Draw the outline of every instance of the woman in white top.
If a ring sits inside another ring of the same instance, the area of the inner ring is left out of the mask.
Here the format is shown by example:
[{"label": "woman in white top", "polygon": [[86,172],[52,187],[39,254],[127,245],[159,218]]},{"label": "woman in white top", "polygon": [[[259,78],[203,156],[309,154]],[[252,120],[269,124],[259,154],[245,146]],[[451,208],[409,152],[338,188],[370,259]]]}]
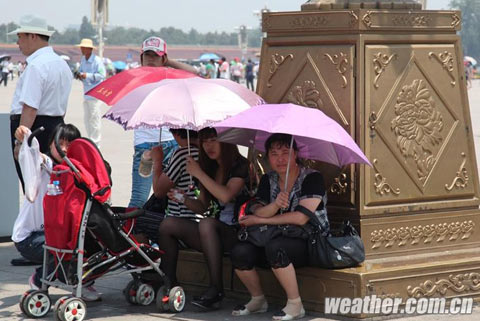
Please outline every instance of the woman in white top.
[{"label": "woman in white top", "polygon": [[[41,154],[43,161],[41,165],[41,179],[37,187],[38,191],[38,195],[32,203],[26,198],[23,203],[13,227],[12,238],[17,249],[22,256],[27,262],[20,260],[12,260],[14,265],[25,265],[28,261],[33,263],[40,264],[43,262],[43,245],[45,242],[43,213],[43,198],[46,192],[47,185],[50,180],[50,174],[55,162],[59,164],[62,160],[54,145],[54,138],[56,133],[60,130],[60,145],[65,154],[72,141],[80,137],[80,132],[74,125],[68,124],[59,124],[52,134],[49,141],[50,150],[49,155]],[[30,129],[22,125],[17,128],[15,134],[16,139],[21,142],[30,134]],[[35,148],[39,154],[38,144],[34,141],[32,147],[22,146],[21,152],[26,151],[27,148]]]}]

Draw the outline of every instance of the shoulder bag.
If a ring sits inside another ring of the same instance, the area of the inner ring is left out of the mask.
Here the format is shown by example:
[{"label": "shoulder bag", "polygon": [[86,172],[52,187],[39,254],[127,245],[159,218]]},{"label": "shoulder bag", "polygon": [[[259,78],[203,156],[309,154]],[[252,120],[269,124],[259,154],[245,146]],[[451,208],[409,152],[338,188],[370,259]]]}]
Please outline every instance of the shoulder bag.
[{"label": "shoulder bag", "polygon": [[320,222],[314,213],[302,206],[299,206],[295,209],[307,215],[310,219],[310,223],[313,227],[308,238],[308,243],[309,262],[311,266],[333,269],[353,267],[357,266],[365,260],[365,251],[363,242],[355,229],[349,221],[344,222],[343,227],[340,232],[341,236],[323,236],[320,227]]},{"label": "shoulder bag", "polygon": [[[254,226],[241,227],[238,233],[238,239],[241,241],[247,241],[258,247],[265,247],[268,242],[273,239],[280,236],[295,238],[300,238],[307,239],[310,233],[302,226],[296,225],[252,225]],[[254,198],[246,202],[240,207],[239,214],[239,220],[245,215],[251,214],[251,206],[254,204],[259,204],[258,199]]]}]

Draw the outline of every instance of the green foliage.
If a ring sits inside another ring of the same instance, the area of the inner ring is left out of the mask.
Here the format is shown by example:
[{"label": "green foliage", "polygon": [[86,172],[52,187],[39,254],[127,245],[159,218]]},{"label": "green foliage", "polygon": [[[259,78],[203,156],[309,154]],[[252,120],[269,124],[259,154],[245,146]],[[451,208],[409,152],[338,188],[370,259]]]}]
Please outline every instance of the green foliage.
[{"label": "green foliage", "polygon": [[[185,45],[229,45],[234,46],[238,45],[238,34],[235,32],[230,33],[224,32],[214,32],[200,33],[193,28],[187,32],[173,27],[164,27],[159,30],[147,30],[133,27],[129,28],[121,27],[104,28],[103,34],[106,39],[106,45],[133,45],[137,46],[145,39],[150,36],[156,35],[164,39],[168,44]],[[79,30],[71,28],[67,29],[63,32],[56,31],[51,38],[51,44],[78,44],[82,38],[86,38],[95,39],[97,34],[95,30],[86,16],[84,16]],[[247,31],[248,43],[248,47],[259,47],[262,34],[260,28]],[[6,24],[0,25],[0,42],[6,42],[5,32]],[[10,23],[8,28],[9,32],[18,27],[15,23]],[[9,36],[9,43],[16,42],[16,36]]]},{"label": "green foliage", "polygon": [[68,28],[62,33],[57,32],[53,34],[51,39],[49,40],[53,44],[77,44],[81,41],[79,34],[78,30],[77,30],[73,28]]},{"label": "green foliage", "polygon": [[452,0],[450,3],[450,7],[453,9],[457,9],[462,11],[462,29],[460,33],[464,49],[464,55],[472,56],[477,58],[480,57],[480,42],[478,36],[478,31],[480,19],[480,1],[476,0]]},{"label": "green foliage", "polygon": [[[19,26],[16,24],[12,22],[11,22],[7,24],[0,24],[0,42],[2,43],[7,42],[7,35],[6,37],[7,29],[9,33],[10,32],[18,28]],[[9,35],[8,38],[8,43],[16,43],[17,39],[18,38],[14,35]]]},{"label": "green foliage", "polygon": [[82,21],[79,32],[79,37],[80,39],[87,38],[94,39],[96,32],[95,30],[86,16],[85,15],[82,19]]}]

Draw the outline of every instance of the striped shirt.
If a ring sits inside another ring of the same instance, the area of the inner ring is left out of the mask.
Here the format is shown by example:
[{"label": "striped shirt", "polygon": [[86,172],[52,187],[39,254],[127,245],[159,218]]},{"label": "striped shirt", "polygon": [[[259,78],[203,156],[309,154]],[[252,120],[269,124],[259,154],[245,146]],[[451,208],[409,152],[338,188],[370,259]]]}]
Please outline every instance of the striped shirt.
[{"label": "striped shirt", "polygon": [[[189,189],[191,177],[186,170],[186,158],[188,155],[188,147],[181,147],[174,152],[165,171],[165,173],[169,179],[173,182],[176,188],[185,192],[186,196],[193,198],[195,198],[194,189]],[[195,213],[188,209],[185,205],[168,199],[167,216],[173,216],[194,219],[200,219],[204,216]],[[196,160],[198,160],[199,149],[196,147],[191,146],[190,149],[190,155]],[[192,184],[196,184],[195,183],[192,177]]]}]

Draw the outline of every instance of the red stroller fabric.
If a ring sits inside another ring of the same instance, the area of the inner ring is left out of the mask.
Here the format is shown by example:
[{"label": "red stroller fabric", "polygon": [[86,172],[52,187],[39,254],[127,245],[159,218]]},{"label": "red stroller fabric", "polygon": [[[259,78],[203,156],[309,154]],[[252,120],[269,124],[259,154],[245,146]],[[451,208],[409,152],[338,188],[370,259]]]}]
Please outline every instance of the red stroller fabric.
[{"label": "red stroller fabric", "polygon": [[[106,169],[104,161],[100,153],[93,143],[85,139],[77,139],[71,143],[67,152],[67,156],[79,171],[80,175],[80,179],[78,179],[65,161],[61,164],[54,167],[55,172],[62,171],[66,171],[59,174],[52,173],[50,181],[59,181],[63,193],[59,195],[46,195],[44,198],[44,213],[45,235],[47,245],[56,248],[73,250],[77,248],[78,235],[87,198],[87,194],[92,195],[100,191],[105,190],[101,194],[93,196],[98,202],[103,203],[107,201],[111,193],[110,185],[111,183],[109,175]],[[69,260],[70,255],[64,257]]]},{"label": "red stroller fabric", "polygon": [[82,179],[87,186],[92,195],[103,189],[107,190],[101,195],[94,195],[95,199],[101,203],[105,203],[109,198],[111,194],[111,180],[106,168],[104,160],[97,148],[93,143],[85,139],[76,139],[70,145],[67,154],[67,156],[82,173]]}]

